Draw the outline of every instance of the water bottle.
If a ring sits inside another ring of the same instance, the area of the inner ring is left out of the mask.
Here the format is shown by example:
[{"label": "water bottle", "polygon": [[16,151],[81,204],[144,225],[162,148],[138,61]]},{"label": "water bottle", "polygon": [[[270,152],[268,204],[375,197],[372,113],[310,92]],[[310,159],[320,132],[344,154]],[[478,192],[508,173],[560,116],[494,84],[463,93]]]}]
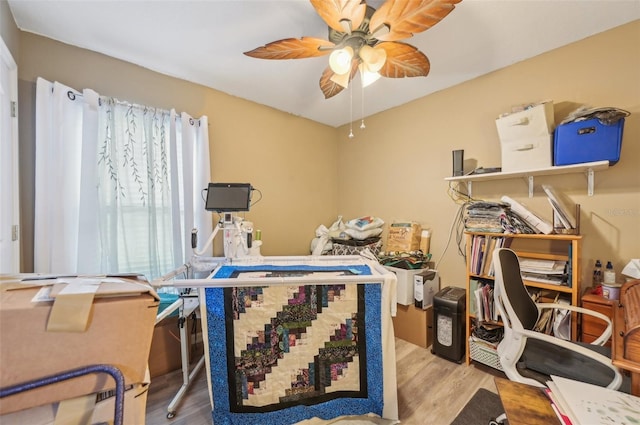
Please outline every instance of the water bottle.
[{"label": "water bottle", "polygon": [[600,260],[596,260],[595,266],[593,272],[592,284],[594,287],[599,285],[602,284],[603,280],[602,272],[602,268]]},{"label": "water bottle", "polygon": [[615,273],[611,261],[607,262],[605,273],[604,271],[603,283],[608,284],[614,284],[616,280]]}]

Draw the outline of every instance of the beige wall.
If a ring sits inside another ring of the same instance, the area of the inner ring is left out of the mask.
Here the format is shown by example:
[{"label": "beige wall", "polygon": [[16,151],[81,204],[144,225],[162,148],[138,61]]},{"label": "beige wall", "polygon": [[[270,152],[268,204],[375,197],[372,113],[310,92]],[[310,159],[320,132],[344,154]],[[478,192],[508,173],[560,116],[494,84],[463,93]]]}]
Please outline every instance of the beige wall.
[{"label": "beige wall", "polygon": [[0,36],[11,53],[17,64],[18,60],[18,48],[20,32],[14,22],[13,17],[8,4],[6,0],[0,0]]},{"label": "beige wall", "polygon": [[[58,81],[77,89],[91,88],[102,94],[137,103],[166,108],[172,107],[195,116],[207,115],[209,119],[209,134],[213,181],[248,182],[261,191],[263,198],[244,216],[262,231],[264,243],[262,253],[268,255],[306,255],[317,224],[334,221],[337,209],[337,171],[335,159],[337,152],[336,129],[288,114],[182,80],[165,76],[125,62],[25,32],[21,34],[21,58],[18,65],[22,101],[33,102],[33,85],[39,76],[51,81]],[[32,167],[33,157],[22,157],[21,167]],[[32,112],[20,115],[23,123],[29,119]],[[216,250],[221,253],[221,240],[217,240]],[[21,143],[28,144],[34,141],[21,138]],[[33,186],[25,186],[23,190],[33,190]]]},{"label": "beige wall", "polygon": [[[431,248],[435,261],[439,261],[443,285],[465,286],[465,262],[459,254],[454,230],[448,249],[444,255],[458,205],[448,195],[448,183],[444,179],[452,174],[452,149],[464,149],[466,159],[475,159],[477,166],[492,167],[501,165],[500,147],[494,119],[513,105],[546,99],[554,100],[556,121],[560,121],[578,104],[619,107],[633,113],[625,122],[621,161],[595,176],[595,196],[587,197],[586,175],[576,174],[548,177],[536,177],[534,198],[528,198],[528,186],[523,179],[474,183],[473,198],[495,201],[505,194],[523,203],[551,221],[551,210],[540,184],[551,184],[581,206],[583,243],[582,270],[583,282],[590,283],[590,273],[595,259],[610,260],[619,271],[629,259],[640,257],[640,118],[640,20],[514,65],[369,118],[366,130],[351,140],[347,139],[348,127],[339,130],[339,208],[345,218],[367,213],[378,216],[389,222],[395,219],[411,219],[433,229]],[[467,170],[474,169],[473,165],[467,163]]]},{"label": "beige wall", "polygon": [[464,148],[467,167],[473,168],[470,159],[485,167],[500,166],[500,150],[494,119],[515,104],[553,98],[558,122],[577,104],[620,107],[633,113],[626,121],[622,157],[617,165],[596,174],[595,197],[586,196],[586,178],[583,174],[536,178],[534,198],[528,199],[526,182],[519,179],[474,184],[474,194],[477,199],[496,200],[505,193],[550,220],[551,212],[539,185],[552,184],[582,206],[583,276],[586,281],[594,259],[612,260],[618,269],[631,258],[640,258],[640,175],[637,171],[640,148],[637,142],[640,135],[640,22],[637,21],[368,118],[366,129],[353,139],[347,139],[348,127],[335,129],[249,102],[191,83],[167,77],[133,65],[27,33],[20,33],[19,77],[27,95],[37,76],[79,88],[90,87],[105,95],[160,107],[174,107],[196,116],[203,114],[209,116],[213,181],[249,181],[263,192],[263,199],[246,217],[263,230],[266,255],[306,254],[316,226],[331,224],[339,213],[348,219],[363,215],[376,215],[388,223],[396,219],[416,220],[433,229],[432,252],[441,272],[443,285],[464,286],[464,262],[458,254],[455,229],[451,230],[458,205],[448,195],[448,185],[444,178],[451,175],[451,150]]}]

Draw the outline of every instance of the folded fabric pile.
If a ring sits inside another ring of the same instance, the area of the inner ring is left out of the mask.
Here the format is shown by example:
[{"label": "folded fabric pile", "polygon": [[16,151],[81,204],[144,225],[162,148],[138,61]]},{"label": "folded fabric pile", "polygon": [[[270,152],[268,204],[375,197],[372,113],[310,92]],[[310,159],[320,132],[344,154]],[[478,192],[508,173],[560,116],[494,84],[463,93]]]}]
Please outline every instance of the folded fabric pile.
[{"label": "folded fabric pile", "polygon": [[367,249],[377,256],[382,246],[382,242],[380,236],[383,231],[384,221],[379,218],[371,216],[365,216],[349,220],[345,225],[345,229],[337,236],[332,237],[332,255],[358,255],[361,251]]},{"label": "folded fabric pile", "polygon": [[378,257],[379,263],[385,266],[389,266],[402,269],[418,269],[427,267],[428,263],[431,259],[431,253],[424,254],[421,250],[405,252],[379,252]]},{"label": "folded fabric pile", "polygon": [[379,237],[383,230],[384,222],[382,219],[371,216],[365,216],[351,220],[346,223],[346,230],[343,232],[351,238],[357,240],[366,240],[372,238]]},{"label": "folded fabric pile", "polygon": [[503,233],[504,229],[502,224],[506,215],[506,211],[509,207],[509,204],[500,203],[479,201],[468,204],[465,213],[464,222],[465,230],[477,232],[488,232]]},{"label": "folded fabric pile", "polygon": [[311,249],[312,255],[357,255],[366,248],[370,250],[376,256],[381,249],[382,243],[380,236],[383,231],[384,223],[382,219],[371,216],[365,216],[353,219],[344,224],[341,215],[329,228],[321,224],[316,230],[316,236],[311,243]]},{"label": "folded fabric pile", "polygon": [[466,231],[492,233],[517,233],[534,234],[537,232],[529,226],[526,221],[512,211],[509,204],[483,201],[469,203],[465,211],[464,224]]}]

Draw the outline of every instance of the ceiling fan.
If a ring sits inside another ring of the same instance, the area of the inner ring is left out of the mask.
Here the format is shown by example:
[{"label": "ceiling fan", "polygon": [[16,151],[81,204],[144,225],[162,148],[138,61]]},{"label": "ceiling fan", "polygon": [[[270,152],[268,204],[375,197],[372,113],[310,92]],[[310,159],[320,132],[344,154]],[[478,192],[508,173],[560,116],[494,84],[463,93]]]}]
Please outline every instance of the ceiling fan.
[{"label": "ceiling fan", "polygon": [[326,99],[333,97],[342,91],[360,70],[363,87],[370,84],[381,76],[395,78],[427,76],[430,70],[430,63],[426,55],[413,46],[399,41],[424,31],[435,25],[450,13],[461,0],[388,0],[377,10],[367,5],[365,0],[309,0],[316,11],[329,27],[328,40],[314,37],[290,38],[278,40],[244,53],[251,57],[263,59],[297,59],[323,56],[329,54],[329,65],[324,71],[320,79],[320,87]]}]

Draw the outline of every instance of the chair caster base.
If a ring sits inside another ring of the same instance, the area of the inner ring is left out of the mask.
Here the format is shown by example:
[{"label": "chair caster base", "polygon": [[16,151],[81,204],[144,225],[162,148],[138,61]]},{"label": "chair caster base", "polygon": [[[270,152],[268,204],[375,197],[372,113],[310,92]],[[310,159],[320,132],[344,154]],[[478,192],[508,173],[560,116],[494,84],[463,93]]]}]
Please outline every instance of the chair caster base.
[{"label": "chair caster base", "polygon": [[502,414],[495,419],[490,420],[488,423],[488,425],[504,425],[504,424],[506,420],[506,414]]}]

